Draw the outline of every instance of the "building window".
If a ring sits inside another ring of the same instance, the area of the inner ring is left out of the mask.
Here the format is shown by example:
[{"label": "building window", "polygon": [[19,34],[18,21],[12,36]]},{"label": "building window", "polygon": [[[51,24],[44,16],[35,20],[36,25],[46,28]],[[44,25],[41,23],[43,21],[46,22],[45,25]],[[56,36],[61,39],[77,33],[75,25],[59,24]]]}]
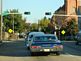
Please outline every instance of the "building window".
[{"label": "building window", "polygon": [[78,0],[78,1],[80,4],[81,7],[81,0]]}]

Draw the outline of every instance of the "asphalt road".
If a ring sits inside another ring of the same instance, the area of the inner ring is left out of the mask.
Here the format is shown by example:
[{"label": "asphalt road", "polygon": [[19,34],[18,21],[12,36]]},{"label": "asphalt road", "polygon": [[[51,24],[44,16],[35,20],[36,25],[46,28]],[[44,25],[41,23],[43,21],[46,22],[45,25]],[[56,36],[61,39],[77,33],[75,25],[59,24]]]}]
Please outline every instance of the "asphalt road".
[{"label": "asphalt road", "polygon": [[76,42],[63,42],[64,48],[63,53],[62,51],[60,56],[57,56],[53,54],[45,55],[47,54],[42,54],[34,56],[32,56],[30,55],[30,51],[26,49],[25,45],[24,40],[17,40],[19,41],[15,41],[9,42],[11,41],[3,42],[3,43],[0,47],[0,61],[81,61],[81,45],[76,46],[75,43]]}]

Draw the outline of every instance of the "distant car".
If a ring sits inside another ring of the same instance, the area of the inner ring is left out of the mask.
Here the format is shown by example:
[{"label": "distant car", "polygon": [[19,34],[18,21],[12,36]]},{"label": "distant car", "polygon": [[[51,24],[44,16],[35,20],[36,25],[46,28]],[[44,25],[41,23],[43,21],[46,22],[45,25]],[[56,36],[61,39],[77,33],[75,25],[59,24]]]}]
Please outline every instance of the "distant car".
[{"label": "distant car", "polygon": [[26,38],[25,37],[25,42],[26,48],[30,49],[29,48],[29,45],[33,37],[33,36],[38,35],[44,35],[44,32],[30,32]]},{"label": "distant car", "polygon": [[56,36],[53,34],[54,35],[50,34],[45,34],[43,35],[36,35],[33,37],[31,42],[30,43],[29,48],[31,52],[31,56],[32,55],[39,52],[46,52],[55,53],[56,55],[60,55],[60,51],[63,51],[63,46],[60,40],[58,40]]},{"label": "distant car", "polygon": [[80,42],[81,44],[81,32],[78,32],[76,36],[75,35],[76,44],[77,46]]},{"label": "distant car", "polygon": [[25,38],[25,33],[20,33],[19,36],[19,38]]}]

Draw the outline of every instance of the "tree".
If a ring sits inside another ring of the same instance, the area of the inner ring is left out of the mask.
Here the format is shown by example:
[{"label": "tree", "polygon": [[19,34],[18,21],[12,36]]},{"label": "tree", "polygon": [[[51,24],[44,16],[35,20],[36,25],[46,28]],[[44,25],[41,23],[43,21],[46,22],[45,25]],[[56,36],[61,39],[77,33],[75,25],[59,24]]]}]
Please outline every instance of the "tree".
[{"label": "tree", "polygon": [[[22,14],[7,14],[9,15],[5,15],[3,20],[4,22],[4,26],[6,33],[9,29],[13,29],[13,23],[14,25],[14,31],[17,32],[21,32],[25,31],[26,27],[26,19],[22,19]],[[19,11],[15,9],[13,9],[7,12],[11,13],[19,13]],[[13,22],[14,20],[14,24]]]},{"label": "tree", "polygon": [[67,23],[67,27],[66,28],[69,33],[75,35],[78,31],[78,24],[77,24],[75,19],[73,18]]},{"label": "tree", "polygon": [[36,23],[32,23],[31,26],[31,31],[38,31],[38,24]]},{"label": "tree", "polygon": [[46,28],[47,28],[49,23],[50,23],[50,20],[45,17],[44,18],[38,21],[38,24],[42,31],[46,32],[47,31]]}]

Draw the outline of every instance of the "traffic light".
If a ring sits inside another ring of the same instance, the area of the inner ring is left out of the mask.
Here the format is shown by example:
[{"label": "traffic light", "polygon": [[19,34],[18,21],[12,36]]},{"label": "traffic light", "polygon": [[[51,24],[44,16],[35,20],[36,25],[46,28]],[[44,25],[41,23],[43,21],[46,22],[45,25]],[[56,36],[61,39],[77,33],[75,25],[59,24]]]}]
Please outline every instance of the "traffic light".
[{"label": "traffic light", "polygon": [[45,15],[51,15],[51,12],[46,12]]},{"label": "traffic light", "polygon": [[28,15],[32,14],[29,12],[24,12],[24,14]]}]

